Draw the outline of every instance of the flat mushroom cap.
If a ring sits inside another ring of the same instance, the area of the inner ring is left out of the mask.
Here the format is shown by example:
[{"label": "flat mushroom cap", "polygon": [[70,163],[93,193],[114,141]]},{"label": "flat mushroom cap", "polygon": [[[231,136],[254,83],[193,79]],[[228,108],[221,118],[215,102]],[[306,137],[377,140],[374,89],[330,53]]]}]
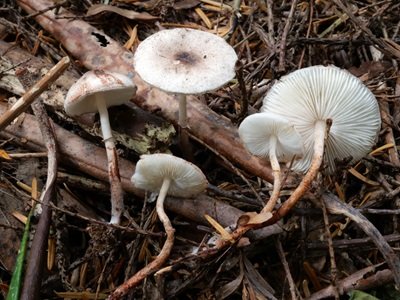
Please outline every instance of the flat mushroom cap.
[{"label": "flat mushroom cap", "polygon": [[357,161],[367,154],[375,143],[381,124],[380,114],[378,104],[372,92],[356,77],[345,70],[332,66],[314,66],[298,70],[281,78],[270,90],[263,100],[261,111],[273,113],[285,117],[295,128],[302,137],[305,148],[305,155],[301,160],[294,162],[293,169],[297,171],[304,172],[308,170],[313,156],[314,134],[314,125],[316,121],[329,119],[333,121],[325,147],[325,153],[324,158],[328,168],[328,172],[332,173],[335,169],[335,159],[341,160],[352,156],[353,161]]},{"label": "flat mushroom cap", "polygon": [[271,137],[275,136],[277,140],[275,153],[279,161],[289,162],[295,155],[297,159],[303,155],[303,145],[301,137],[286,118],[266,112],[251,115],[245,118],[238,128],[239,135],[245,146],[251,153],[257,156],[263,157],[268,159],[269,157],[270,145]]},{"label": "flat mushroom cap", "polygon": [[131,179],[135,187],[152,192],[159,192],[163,182],[166,177],[171,179],[168,195],[179,197],[193,197],[204,191],[206,188],[208,183],[206,178],[202,171],[195,165],[185,160],[169,154],[153,154],[149,155],[142,155],[136,166],[135,172]]},{"label": "flat mushroom cap", "polygon": [[136,91],[136,87],[130,78],[122,74],[118,73],[100,70],[93,70],[85,73],[76,83],[72,85],[67,94],[64,104],[64,108],[68,115],[74,116],[86,113],[98,111],[96,101],[96,97],[102,97],[105,101],[107,107],[119,105],[129,102],[130,99]]},{"label": "flat mushroom cap", "polygon": [[233,48],[222,38],[214,34],[198,30],[182,28],[178,28],[160,31],[150,36],[140,43],[134,55],[134,65],[135,69],[141,78],[150,85],[170,93],[191,94],[196,94],[214,90],[222,86],[235,76],[234,66],[237,60],[237,56]]}]

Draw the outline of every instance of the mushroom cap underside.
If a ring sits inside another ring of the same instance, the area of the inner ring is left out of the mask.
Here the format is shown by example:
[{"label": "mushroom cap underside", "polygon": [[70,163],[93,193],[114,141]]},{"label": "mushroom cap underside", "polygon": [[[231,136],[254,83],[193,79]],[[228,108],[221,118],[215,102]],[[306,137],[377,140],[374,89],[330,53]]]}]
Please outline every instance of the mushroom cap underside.
[{"label": "mushroom cap underside", "polygon": [[324,158],[328,168],[328,172],[333,172],[335,168],[335,159],[341,160],[352,156],[354,162],[360,159],[368,153],[376,141],[377,135],[380,129],[381,121],[378,104],[374,95],[362,82],[362,81],[345,70],[332,66],[314,66],[298,70],[283,77],[272,87],[263,100],[261,111],[273,113],[285,117],[302,137],[305,149],[305,154],[303,158],[295,162],[293,166],[294,170],[304,172],[308,170],[313,156],[314,134],[314,125],[316,121],[331,119],[332,123],[325,145],[325,153]]}]

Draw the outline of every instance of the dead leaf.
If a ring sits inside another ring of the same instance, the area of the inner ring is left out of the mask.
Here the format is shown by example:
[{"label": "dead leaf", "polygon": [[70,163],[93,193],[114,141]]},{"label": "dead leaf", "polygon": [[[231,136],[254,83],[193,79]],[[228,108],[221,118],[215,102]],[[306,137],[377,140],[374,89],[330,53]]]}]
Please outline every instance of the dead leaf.
[{"label": "dead leaf", "polygon": [[0,150],[0,157],[7,160],[11,160],[11,158],[5,150],[1,149]]},{"label": "dead leaf", "polygon": [[215,293],[216,299],[224,299],[228,297],[237,290],[240,286],[243,280],[244,275],[242,271],[241,271],[237,278],[220,287]]},{"label": "dead leaf", "polygon": [[270,212],[262,212],[258,213],[254,212],[248,212],[243,214],[243,215],[239,217],[237,224],[239,226],[256,225],[264,223],[272,217],[272,213]]},{"label": "dead leaf", "polygon": [[234,242],[234,240],[229,232],[224,229],[226,228],[223,227],[215,220],[210,216],[206,214],[204,216],[206,219],[210,224],[221,236],[223,240]]},{"label": "dead leaf", "polygon": [[86,14],[87,17],[90,17],[98,15],[98,14],[110,12],[111,13],[115,13],[126,18],[133,20],[140,20],[145,21],[156,20],[159,18],[154,16],[153,16],[148,13],[144,12],[139,13],[131,10],[125,9],[120,8],[115,6],[99,4],[96,4],[91,6],[88,10]]},{"label": "dead leaf", "polygon": [[272,295],[276,292],[274,290],[268,283],[259,273],[254,267],[252,263],[248,260],[248,259],[244,254],[243,258],[244,268],[245,277],[254,290],[268,299],[278,299]]}]

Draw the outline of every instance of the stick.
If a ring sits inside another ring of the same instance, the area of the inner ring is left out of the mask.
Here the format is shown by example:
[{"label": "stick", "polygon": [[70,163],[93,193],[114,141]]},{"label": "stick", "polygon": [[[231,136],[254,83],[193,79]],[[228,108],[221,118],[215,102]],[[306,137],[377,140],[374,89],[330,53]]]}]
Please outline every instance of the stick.
[{"label": "stick", "polygon": [[32,107],[39,121],[39,125],[48,153],[48,168],[46,185],[45,190],[42,194],[42,213],[38,224],[30,251],[30,253],[24,280],[23,288],[21,292],[21,300],[39,299],[43,270],[46,254],[47,243],[51,219],[51,211],[49,205],[55,196],[55,186],[57,174],[57,151],[55,135],[53,129],[43,105],[41,102],[37,101]]},{"label": "stick", "polygon": [[36,83],[10,108],[6,112],[0,116],[0,132],[7,126],[19,115],[27,109],[39,95],[51,85],[63,72],[69,65],[70,61],[69,57],[64,57],[45,75]]},{"label": "stick", "polygon": [[356,209],[342,202],[334,195],[330,193],[326,193],[322,195],[322,200],[325,204],[329,211],[334,214],[341,214],[349,218],[359,226],[371,239],[382,254],[393,273],[394,280],[397,286],[400,286],[400,259],[375,226],[365,217]]}]

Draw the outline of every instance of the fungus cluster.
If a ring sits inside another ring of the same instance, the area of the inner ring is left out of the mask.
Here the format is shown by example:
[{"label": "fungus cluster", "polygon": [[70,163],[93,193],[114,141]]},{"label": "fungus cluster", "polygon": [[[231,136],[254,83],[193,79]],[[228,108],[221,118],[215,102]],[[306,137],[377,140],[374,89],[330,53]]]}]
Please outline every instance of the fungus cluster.
[{"label": "fungus cluster", "polygon": [[[332,66],[315,66],[298,70],[283,77],[272,87],[263,100],[261,111],[268,112],[285,117],[291,123],[302,138],[305,150],[304,157],[294,163],[293,167],[295,171],[305,172],[309,169],[313,159],[313,155],[322,155],[321,148],[314,149],[315,146],[321,143],[325,146],[325,160],[328,172],[332,173],[335,168],[335,161],[350,157],[355,161],[360,159],[368,153],[374,144],[381,124],[380,114],[378,104],[372,92],[364,85],[362,81],[345,70]],[[324,141],[327,121],[332,123],[325,143]]]},{"label": "fungus cluster", "polygon": [[[263,105],[260,113],[249,117],[244,120],[239,128],[239,134],[248,150],[258,156],[269,157],[274,173],[274,193],[264,210],[270,211],[279,194],[280,182],[278,176],[279,164],[274,154],[277,150],[276,145],[279,140],[283,149],[283,138],[293,148],[297,144],[299,152],[288,152],[292,156],[296,155],[299,159],[295,160],[293,164],[293,170],[301,172],[307,172],[299,186],[292,194],[285,206],[288,210],[303,195],[318,172],[322,163],[326,162],[326,173],[332,173],[335,169],[335,161],[351,157],[354,162],[367,154],[375,143],[381,122],[378,104],[372,92],[356,77],[344,70],[333,66],[314,66],[298,70],[282,77],[269,91],[263,100]],[[292,129],[293,137],[283,136],[279,139],[277,128],[283,129],[285,125]],[[279,124],[270,125],[274,118],[281,120]],[[299,155],[302,147],[304,155]],[[298,138],[296,142],[294,135]]]}]

